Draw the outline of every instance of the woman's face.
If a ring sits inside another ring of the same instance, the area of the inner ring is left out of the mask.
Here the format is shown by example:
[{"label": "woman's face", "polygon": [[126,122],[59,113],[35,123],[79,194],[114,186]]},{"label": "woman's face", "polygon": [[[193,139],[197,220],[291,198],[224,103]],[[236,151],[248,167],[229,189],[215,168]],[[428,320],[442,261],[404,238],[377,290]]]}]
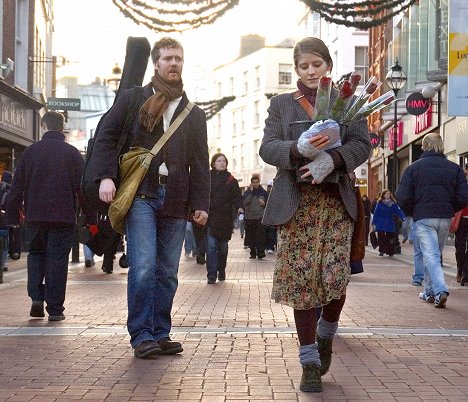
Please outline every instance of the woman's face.
[{"label": "woman's face", "polygon": [[222,156],[221,156],[217,158],[214,164],[215,169],[219,171],[221,171],[226,170],[227,166],[227,164],[226,159]]},{"label": "woman's face", "polygon": [[325,76],[330,70],[329,66],[324,59],[319,56],[315,54],[309,53],[303,53],[299,58],[296,65],[295,70],[304,85],[311,89],[316,89],[318,86],[320,77]]},{"label": "woman's face", "polygon": [[385,191],[384,198],[386,200],[387,200],[391,199],[391,195],[389,191],[387,191],[386,193]]}]

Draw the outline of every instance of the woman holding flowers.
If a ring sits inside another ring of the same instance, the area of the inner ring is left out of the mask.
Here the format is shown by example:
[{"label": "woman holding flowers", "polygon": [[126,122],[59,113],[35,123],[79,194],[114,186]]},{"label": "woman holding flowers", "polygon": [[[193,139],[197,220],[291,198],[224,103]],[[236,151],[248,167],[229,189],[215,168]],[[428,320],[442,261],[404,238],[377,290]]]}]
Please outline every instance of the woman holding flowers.
[{"label": "woman holding flowers", "polygon": [[[331,363],[332,343],[346,296],[346,288],[350,278],[350,262],[351,240],[357,213],[356,195],[347,174],[367,160],[371,148],[366,119],[349,123],[348,127],[340,126],[341,146],[331,147],[332,143],[336,143],[335,132],[328,128],[304,141],[305,132],[297,141],[292,127],[298,127],[293,122],[311,120],[306,110],[315,105],[320,78],[330,75],[333,65],[327,46],[319,39],[310,36],[298,42],[294,49],[295,70],[298,75],[298,92],[281,94],[272,98],[266,119],[260,155],[264,161],[278,168],[263,220],[265,225],[280,225],[278,252],[273,284],[272,297],[276,302],[288,305],[294,309],[294,316],[300,345],[299,356],[303,371],[300,389],[307,392],[322,392],[321,376],[327,372]],[[339,94],[338,90],[331,88],[328,115]],[[316,309],[321,307],[322,311],[317,327]],[[296,174],[298,168],[303,178],[298,182]],[[310,105],[301,105],[302,96]]]}]

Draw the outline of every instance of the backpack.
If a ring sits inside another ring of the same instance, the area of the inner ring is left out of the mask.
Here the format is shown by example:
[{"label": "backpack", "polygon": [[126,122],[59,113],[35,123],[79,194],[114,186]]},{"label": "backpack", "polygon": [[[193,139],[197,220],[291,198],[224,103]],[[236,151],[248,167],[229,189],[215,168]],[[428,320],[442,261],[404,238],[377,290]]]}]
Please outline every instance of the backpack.
[{"label": "backpack", "polygon": [[[101,124],[109,112],[108,110],[101,118],[96,128],[94,137],[89,140],[85,158],[85,164],[81,181],[81,190],[86,207],[91,210],[97,212],[102,215],[108,215],[109,204],[102,201],[99,197],[99,191],[100,181],[93,178],[93,168],[99,161],[101,156],[93,152],[95,140],[99,134]],[[123,152],[126,148],[128,136],[133,125],[143,99],[143,88],[137,85],[134,90],[120,138],[116,147],[119,157],[115,162],[117,165]],[[117,181],[116,187],[119,185]]]}]

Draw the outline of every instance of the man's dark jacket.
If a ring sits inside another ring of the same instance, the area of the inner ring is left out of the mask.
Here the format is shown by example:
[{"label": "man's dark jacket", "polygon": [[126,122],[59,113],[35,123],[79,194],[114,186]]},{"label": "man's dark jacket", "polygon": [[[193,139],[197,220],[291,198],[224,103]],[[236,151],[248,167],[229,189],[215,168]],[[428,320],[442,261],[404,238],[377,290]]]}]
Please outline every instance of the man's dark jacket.
[{"label": "man's dark jacket", "polygon": [[411,164],[404,172],[401,182],[396,193],[396,197],[399,204],[407,216],[412,216],[414,221],[431,218],[452,218],[457,211],[462,209],[468,205],[468,184],[462,168],[458,165],[446,159],[445,155],[432,151],[426,151],[421,155],[420,159]]},{"label": "man's dark jacket", "polygon": [[76,220],[76,214],[77,196],[80,190],[80,182],[84,164],[83,158],[76,148],[65,142],[65,137],[61,132],[49,131],[43,135],[41,140],[31,145],[23,152],[15,170],[7,204],[7,220],[10,225],[18,225],[20,221],[20,209],[24,199],[25,222],[41,222],[74,224]]},{"label": "man's dark jacket", "polygon": [[230,240],[232,235],[233,225],[233,216],[232,211],[233,207],[237,210],[244,207],[243,199],[241,193],[238,182],[227,170],[223,171],[217,171],[212,168],[211,173],[210,213],[209,219],[207,225],[214,236],[222,240]]},{"label": "man's dark jacket", "polygon": [[[152,197],[157,196],[158,180],[158,168],[164,159],[169,172],[167,180],[165,198],[162,213],[166,217],[187,218],[189,211],[202,210],[208,212],[210,184],[208,147],[207,142],[206,117],[204,111],[195,105],[186,118],[154,159],[144,180],[139,189],[137,194]],[[117,180],[118,176],[118,152],[116,148],[130,107],[130,103],[135,89],[127,89],[117,98],[116,102],[107,114],[101,124],[99,133],[96,137],[93,152],[100,156],[100,161],[89,174],[96,181],[106,178]],[[140,127],[140,117],[138,113],[123,149],[128,150],[130,146],[137,146],[151,149],[163,133],[163,118],[151,133]],[[174,113],[171,124],[188,103],[188,98],[184,92],[181,100]],[[153,94],[153,87],[149,84],[143,87],[143,94],[140,106]]]}]

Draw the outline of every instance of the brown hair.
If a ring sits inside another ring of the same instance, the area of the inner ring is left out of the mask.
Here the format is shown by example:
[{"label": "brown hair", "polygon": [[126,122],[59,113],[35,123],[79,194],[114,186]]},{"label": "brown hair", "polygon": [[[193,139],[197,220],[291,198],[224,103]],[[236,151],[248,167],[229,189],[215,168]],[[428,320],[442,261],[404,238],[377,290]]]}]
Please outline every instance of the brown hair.
[{"label": "brown hair", "polygon": [[328,47],[325,44],[321,39],[314,37],[306,37],[296,43],[294,48],[293,55],[294,63],[297,68],[298,64],[298,60],[302,54],[307,53],[315,54],[325,60],[331,70],[333,66],[333,62],[330,55]]},{"label": "brown hair", "polygon": [[393,202],[396,202],[396,199],[392,192],[388,189],[383,189],[380,194],[378,198],[378,201],[382,201],[384,199],[384,195],[388,192],[390,193],[391,198]]},{"label": "brown hair", "polygon": [[224,158],[226,161],[226,168],[228,165],[228,160],[225,154],[221,153],[215,153],[211,159],[211,161],[210,165],[212,169],[213,167],[214,169],[216,160],[220,157],[224,157]]},{"label": "brown hair", "polygon": [[64,116],[60,113],[52,111],[49,111],[45,113],[41,119],[41,123],[44,124],[47,130],[58,131],[62,132],[64,129]]},{"label": "brown hair", "polygon": [[168,37],[163,37],[155,43],[151,51],[151,56],[153,63],[157,62],[160,56],[160,49],[166,48],[170,49],[171,48],[182,49],[182,55],[184,51],[181,43],[175,39]]}]

